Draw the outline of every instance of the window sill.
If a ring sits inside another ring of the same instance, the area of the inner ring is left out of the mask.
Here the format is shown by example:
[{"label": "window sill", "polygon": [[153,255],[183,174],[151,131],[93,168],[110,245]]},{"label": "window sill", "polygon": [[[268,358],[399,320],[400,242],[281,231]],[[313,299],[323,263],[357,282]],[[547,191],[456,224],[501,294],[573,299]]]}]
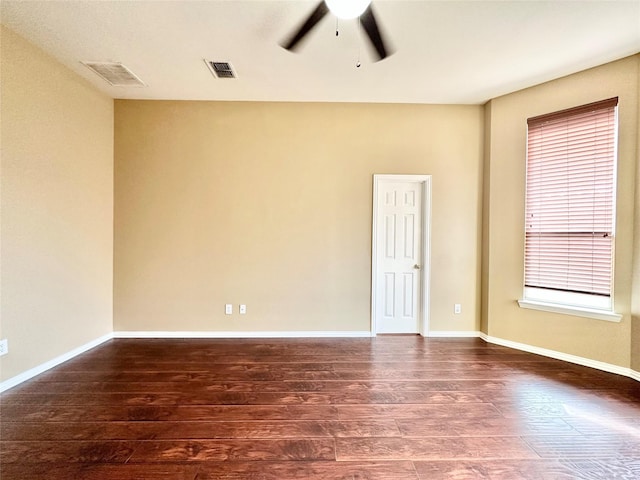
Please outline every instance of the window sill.
[{"label": "window sill", "polygon": [[623,316],[614,312],[575,306],[542,302],[531,300],[521,299],[517,302],[521,308],[531,309],[536,310],[555,313],[570,315],[614,322],[620,322]]}]

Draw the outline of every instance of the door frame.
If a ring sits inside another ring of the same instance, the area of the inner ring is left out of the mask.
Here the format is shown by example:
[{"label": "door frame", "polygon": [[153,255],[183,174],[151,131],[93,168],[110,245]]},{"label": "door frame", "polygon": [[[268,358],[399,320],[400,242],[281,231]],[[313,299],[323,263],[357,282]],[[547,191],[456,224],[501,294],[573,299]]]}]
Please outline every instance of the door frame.
[{"label": "door frame", "polygon": [[429,333],[430,309],[431,233],[431,193],[432,175],[378,174],[373,174],[373,207],[372,230],[372,256],[371,291],[371,337],[377,336],[377,303],[380,296],[377,291],[378,279],[378,256],[377,233],[379,212],[378,205],[378,200],[381,184],[402,182],[421,183],[423,188],[422,203],[422,235],[421,250],[422,266],[420,270],[421,290],[419,297],[419,334],[427,337]]}]

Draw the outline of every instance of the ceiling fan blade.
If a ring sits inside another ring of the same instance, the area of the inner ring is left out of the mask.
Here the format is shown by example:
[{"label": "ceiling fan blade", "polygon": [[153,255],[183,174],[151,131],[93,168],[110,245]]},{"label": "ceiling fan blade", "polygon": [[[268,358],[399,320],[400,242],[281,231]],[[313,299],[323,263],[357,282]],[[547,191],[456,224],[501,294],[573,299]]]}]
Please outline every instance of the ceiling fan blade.
[{"label": "ceiling fan blade", "polygon": [[378,59],[377,61],[384,59],[392,53],[387,47],[384,40],[377,23],[376,18],[372,9],[372,5],[369,5],[360,17],[360,21],[377,53]]},{"label": "ceiling fan blade", "polygon": [[321,1],[315,9],[292,37],[284,43],[283,42],[282,47],[288,50],[294,50],[298,44],[309,32],[329,11],[327,6],[324,1]]}]

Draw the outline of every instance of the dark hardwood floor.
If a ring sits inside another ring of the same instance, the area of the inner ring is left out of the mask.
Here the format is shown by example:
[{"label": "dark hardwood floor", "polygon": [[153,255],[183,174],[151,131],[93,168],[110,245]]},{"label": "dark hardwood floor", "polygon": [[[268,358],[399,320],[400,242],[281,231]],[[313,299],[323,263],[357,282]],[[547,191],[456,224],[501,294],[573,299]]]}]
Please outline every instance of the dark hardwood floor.
[{"label": "dark hardwood floor", "polygon": [[149,479],[321,480],[554,479],[640,479],[640,383],[631,379],[489,344],[477,339],[427,339],[411,336],[390,336],[371,339],[183,340],[113,340],[5,393],[0,398],[0,476],[2,480]]}]

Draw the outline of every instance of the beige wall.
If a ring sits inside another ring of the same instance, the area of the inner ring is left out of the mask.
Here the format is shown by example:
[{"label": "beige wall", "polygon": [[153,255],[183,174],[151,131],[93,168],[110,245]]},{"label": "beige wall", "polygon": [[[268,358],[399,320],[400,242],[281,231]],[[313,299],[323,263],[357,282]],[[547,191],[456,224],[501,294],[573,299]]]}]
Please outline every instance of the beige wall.
[{"label": "beige wall", "polygon": [[98,93],[83,80],[9,30],[1,28],[1,140],[2,144],[1,203],[1,337],[9,339],[9,354],[0,359],[1,379],[5,380],[109,333],[112,329],[113,174],[113,100]]},{"label": "beige wall", "polygon": [[492,105],[489,101],[484,107],[484,146],[483,154],[484,158],[483,167],[482,206],[481,245],[481,301],[480,324],[480,331],[488,335],[489,323],[489,274],[490,252],[490,231],[489,227],[490,219],[490,209],[484,207],[490,204],[491,182],[490,172],[491,164],[490,160],[491,156],[492,139],[491,134]]},{"label": "beige wall", "polygon": [[[114,330],[166,331],[369,331],[370,325],[372,178],[373,173],[433,174],[432,281],[431,329],[437,330],[477,330],[479,326],[479,239],[483,127],[482,106],[449,106],[115,101],[115,241]],[[234,315],[224,316],[224,303],[234,303]],[[453,315],[453,303],[463,303],[463,315]],[[240,302],[249,306],[246,316],[236,314]]]},{"label": "beige wall", "polygon": [[[638,130],[636,140],[637,151],[636,176],[635,218],[634,253],[634,265],[632,297],[632,321],[631,336],[630,340],[631,344],[631,368],[637,372],[640,372],[640,100],[637,112],[638,116]],[[638,71],[637,83],[638,87],[638,98],[640,98],[640,55],[637,55]]]},{"label": "beige wall", "polygon": [[[490,189],[485,219],[489,244],[484,273],[487,280],[486,319],[489,335],[500,338],[580,356],[625,367],[630,367],[631,309],[635,182],[638,159],[638,57],[636,56],[495,99],[490,102],[490,150],[487,167]],[[524,208],[526,118],[533,116],[612,97],[619,96],[619,147],[615,281],[615,310],[623,315],[622,321],[618,323],[522,309],[515,302],[522,294],[524,228],[523,224]]]}]

